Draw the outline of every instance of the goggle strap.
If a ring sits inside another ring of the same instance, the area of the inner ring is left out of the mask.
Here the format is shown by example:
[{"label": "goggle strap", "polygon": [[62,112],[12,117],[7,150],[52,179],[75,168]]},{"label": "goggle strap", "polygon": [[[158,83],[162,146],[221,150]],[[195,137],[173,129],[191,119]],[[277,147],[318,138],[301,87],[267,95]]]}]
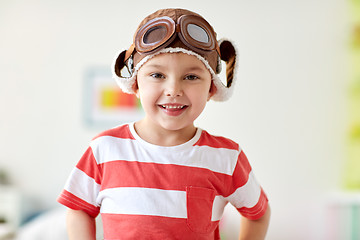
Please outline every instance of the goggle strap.
[{"label": "goggle strap", "polygon": [[181,32],[181,29],[179,24],[176,24],[175,31],[177,33]]},{"label": "goggle strap", "polygon": [[214,43],[216,44],[216,51],[218,54],[221,60],[221,53],[220,48],[218,42]]},{"label": "goggle strap", "polygon": [[135,48],[135,44],[133,43],[126,52],[124,60],[124,63],[130,58],[133,53],[133,52]]}]

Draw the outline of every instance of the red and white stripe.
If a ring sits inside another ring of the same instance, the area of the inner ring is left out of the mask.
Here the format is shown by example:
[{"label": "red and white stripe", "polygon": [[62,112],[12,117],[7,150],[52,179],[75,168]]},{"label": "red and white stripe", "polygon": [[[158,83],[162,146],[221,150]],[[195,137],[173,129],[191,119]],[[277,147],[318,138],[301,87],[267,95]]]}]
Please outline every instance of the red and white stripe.
[{"label": "red and white stripe", "polygon": [[[74,209],[81,209],[94,216],[101,212],[107,237],[116,235],[120,230],[106,228],[105,223],[114,224],[125,219],[136,222],[150,222],[156,218],[159,224],[174,225],[175,229],[189,225],[189,210],[191,215],[192,208],[189,192],[189,186],[196,186],[200,192],[206,190],[205,194],[210,202],[210,220],[214,229],[222,216],[225,205],[229,202],[237,208],[242,215],[251,219],[257,219],[265,212],[267,205],[267,199],[255,177],[247,158],[237,144],[225,138],[215,137],[204,131],[199,131],[190,144],[190,148],[186,144],[169,148],[156,146],[145,143],[137,136],[132,126],[125,125],[119,128],[103,133],[93,140],[90,146],[71,174],[58,201],[67,206]],[[185,233],[185,236],[191,237],[192,231]],[[126,227],[128,223],[121,222],[122,226]],[[190,191],[197,191],[196,187]],[[158,219],[167,219],[165,222]]]}]

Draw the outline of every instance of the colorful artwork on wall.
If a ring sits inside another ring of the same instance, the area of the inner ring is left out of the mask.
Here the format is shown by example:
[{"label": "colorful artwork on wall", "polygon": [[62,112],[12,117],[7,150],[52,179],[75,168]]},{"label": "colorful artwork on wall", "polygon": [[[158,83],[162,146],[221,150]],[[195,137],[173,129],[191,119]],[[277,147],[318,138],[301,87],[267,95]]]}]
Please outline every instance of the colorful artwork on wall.
[{"label": "colorful artwork on wall", "polygon": [[110,69],[106,68],[97,67],[95,68],[91,68],[86,71],[85,78],[84,99],[85,119],[86,125],[93,127],[110,128],[124,123],[136,121],[142,118],[143,112],[139,99],[135,95],[123,93],[112,77]]}]

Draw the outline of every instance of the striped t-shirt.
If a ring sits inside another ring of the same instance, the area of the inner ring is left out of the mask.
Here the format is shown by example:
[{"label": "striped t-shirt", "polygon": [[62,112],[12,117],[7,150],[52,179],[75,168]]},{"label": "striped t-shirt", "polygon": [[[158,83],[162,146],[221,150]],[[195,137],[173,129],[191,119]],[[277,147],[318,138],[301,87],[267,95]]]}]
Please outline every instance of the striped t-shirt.
[{"label": "striped t-shirt", "polygon": [[214,136],[203,130],[198,129],[195,136],[189,141],[178,146],[166,147],[154,145],[144,141],[135,132],[133,124],[127,124],[106,131],[94,138],[86,151],[72,172],[58,200],[62,204],[72,209],[86,211],[90,216],[95,217],[101,212],[105,239],[219,239],[219,224],[225,205],[229,202],[245,217],[252,219],[258,219],[265,213],[267,206],[267,198],[261,187],[257,182],[251,167],[244,153],[235,142],[224,137]]}]

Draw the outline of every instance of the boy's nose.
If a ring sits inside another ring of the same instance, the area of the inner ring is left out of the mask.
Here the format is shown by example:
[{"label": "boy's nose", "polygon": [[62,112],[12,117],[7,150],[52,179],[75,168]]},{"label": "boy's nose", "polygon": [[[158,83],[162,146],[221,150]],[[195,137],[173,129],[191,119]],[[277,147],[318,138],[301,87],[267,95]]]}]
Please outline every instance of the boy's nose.
[{"label": "boy's nose", "polygon": [[177,80],[170,80],[172,81],[168,81],[167,85],[166,83],[165,95],[171,97],[178,97],[183,95],[183,91],[181,82]]}]

